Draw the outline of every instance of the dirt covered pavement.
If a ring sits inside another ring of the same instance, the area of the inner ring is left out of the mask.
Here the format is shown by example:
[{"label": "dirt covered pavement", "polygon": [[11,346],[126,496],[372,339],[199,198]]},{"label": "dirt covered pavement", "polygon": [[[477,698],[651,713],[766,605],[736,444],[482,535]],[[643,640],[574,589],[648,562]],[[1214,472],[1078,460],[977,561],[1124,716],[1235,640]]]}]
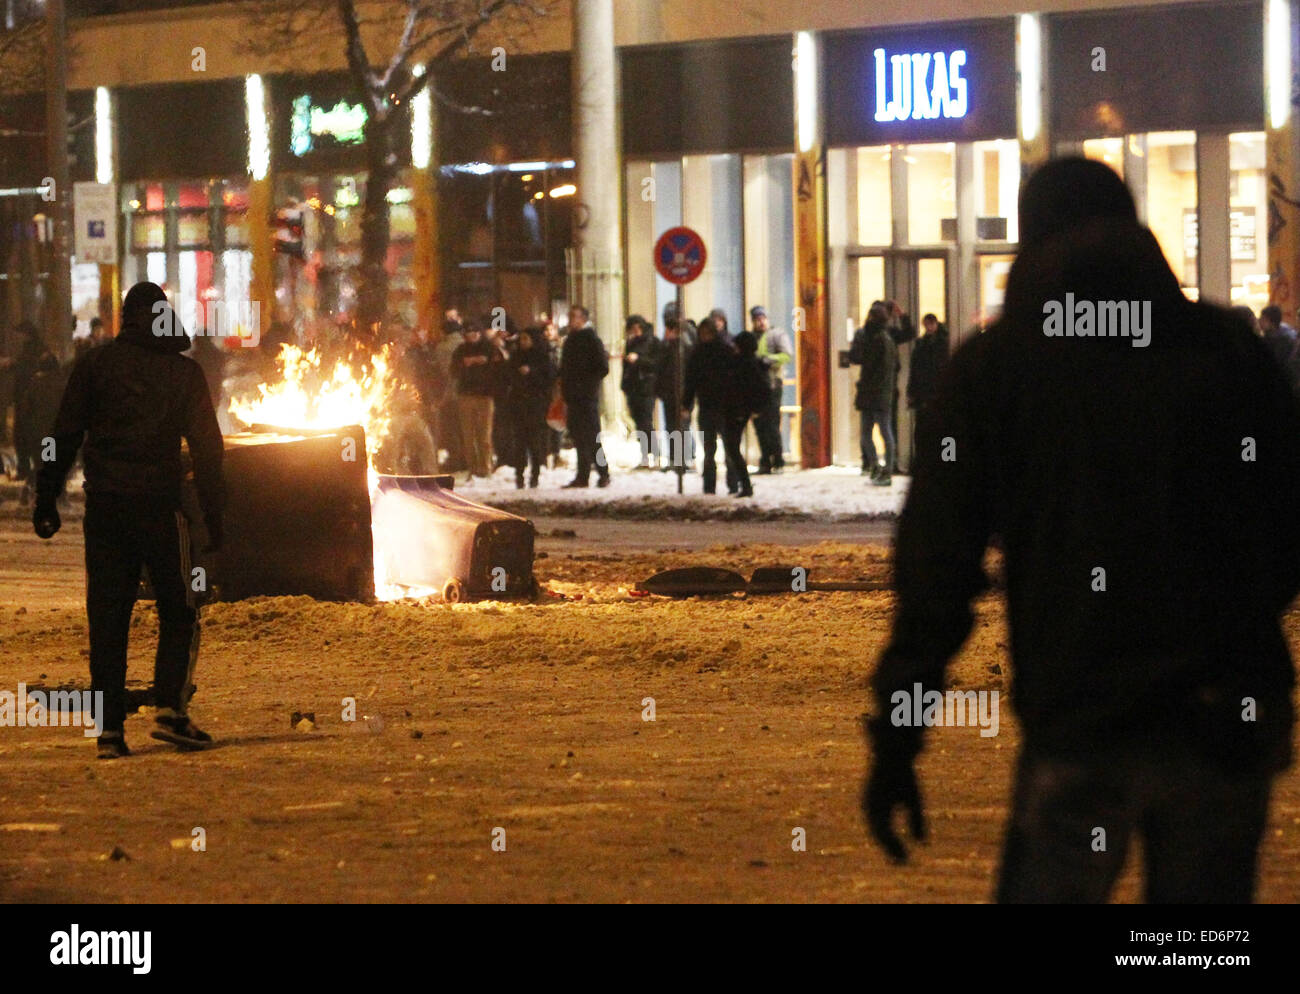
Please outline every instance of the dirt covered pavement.
[{"label": "dirt covered pavement", "polygon": [[[221,741],[218,749],[188,755],[150,739],[145,715],[128,719],[132,759],[104,764],[79,729],[0,728],[0,899],[7,901],[701,901],[970,902],[989,899],[1018,733],[1004,698],[999,735],[981,739],[976,728],[935,729],[920,768],[934,838],[908,867],[894,868],[866,841],[856,803],[866,755],[856,720],[866,701],[864,680],[887,635],[891,593],[842,593],[675,602],[628,596],[632,581],[667,565],[785,563],[808,566],[814,578],[882,578],[887,570],[886,546],[825,542],[809,546],[731,546],[691,552],[551,552],[536,564],[542,582],[567,597],[536,604],[343,606],[290,597],[207,607],[194,715]],[[86,684],[85,630],[76,567],[81,541],[75,519],[51,546],[24,535],[15,513],[0,526],[0,686]],[[1264,847],[1259,898],[1273,903],[1300,901],[1300,793],[1294,773],[1280,782]],[[950,673],[960,689],[1006,689],[1005,633],[1000,602],[985,598],[975,634]],[[155,627],[152,605],[137,608],[131,650],[131,680],[148,680]],[[1117,897],[1133,901],[1139,892],[1132,860]],[[315,712],[315,730],[294,729],[293,712]],[[347,697],[356,698],[357,722],[341,721]],[[1293,646],[1300,643],[1300,613],[1287,618]],[[791,849],[796,828],[806,833],[806,852]],[[494,829],[504,829],[505,852],[493,850]],[[202,829],[207,851],[194,852],[195,829]]]}]

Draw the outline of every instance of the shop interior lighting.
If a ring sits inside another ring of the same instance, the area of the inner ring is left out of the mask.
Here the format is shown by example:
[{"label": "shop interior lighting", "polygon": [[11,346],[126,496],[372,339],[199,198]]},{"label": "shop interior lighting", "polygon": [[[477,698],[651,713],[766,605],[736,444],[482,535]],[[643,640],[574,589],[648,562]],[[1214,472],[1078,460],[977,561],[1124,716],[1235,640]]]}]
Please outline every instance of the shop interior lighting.
[{"label": "shop interior lighting", "polygon": [[799,152],[808,153],[815,144],[818,109],[818,71],[815,40],[812,32],[802,31],[796,35],[795,57],[796,77],[796,92]]},{"label": "shop interior lighting", "polygon": [[95,93],[95,138],[96,160],[96,182],[103,184],[108,184],[114,181],[112,149],[113,122],[112,115],[112,104],[109,90],[105,87],[97,87]]},{"label": "shop interior lighting", "polygon": [[1292,86],[1290,0],[1268,0],[1265,13],[1265,81],[1270,127],[1275,130],[1285,126],[1289,120]]},{"label": "shop interior lighting", "polygon": [[246,112],[249,138],[248,155],[248,172],[254,180],[264,180],[268,175],[270,154],[269,123],[266,109],[264,84],[261,75],[251,73],[245,80]]},{"label": "shop interior lighting", "polygon": [[1042,78],[1041,73],[1041,36],[1039,16],[1034,14],[1022,14],[1018,16],[1017,34],[1018,44],[1017,49],[1020,89],[1020,115],[1021,139],[1026,142],[1033,142],[1039,137],[1042,120],[1041,93]]},{"label": "shop interior lighting", "polygon": [[[433,135],[432,131],[431,98],[428,86],[424,86],[413,100],[411,124],[411,143],[412,165],[419,170],[428,169],[432,160]],[[417,65],[412,72],[418,78],[423,77],[425,70],[424,65]]]}]

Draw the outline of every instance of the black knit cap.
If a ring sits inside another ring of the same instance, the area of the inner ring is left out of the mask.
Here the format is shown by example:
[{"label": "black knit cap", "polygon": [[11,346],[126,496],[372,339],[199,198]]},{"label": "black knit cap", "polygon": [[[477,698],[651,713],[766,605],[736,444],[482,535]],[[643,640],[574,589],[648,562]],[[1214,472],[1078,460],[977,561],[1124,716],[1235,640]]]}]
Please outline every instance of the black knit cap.
[{"label": "black knit cap", "polygon": [[1101,217],[1110,217],[1137,222],[1136,208],[1131,192],[1115,171],[1101,162],[1080,157],[1068,157],[1050,161],[1035,172],[1025,184],[1019,198],[1020,242],[1022,249]]}]

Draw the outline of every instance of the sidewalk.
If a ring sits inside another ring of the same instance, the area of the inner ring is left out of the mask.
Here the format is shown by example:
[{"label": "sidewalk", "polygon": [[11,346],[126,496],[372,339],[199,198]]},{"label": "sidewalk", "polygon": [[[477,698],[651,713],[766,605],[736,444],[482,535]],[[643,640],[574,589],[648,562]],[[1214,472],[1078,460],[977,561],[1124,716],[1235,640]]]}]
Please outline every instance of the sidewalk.
[{"label": "sidewalk", "polygon": [[467,484],[457,483],[456,490],[468,499],[527,516],[700,520],[814,520],[841,522],[894,518],[901,509],[910,478],[896,476],[891,487],[875,487],[854,467],[838,466],[812,470],[787,470],[782,475],[752,476],[755,495],[751,500],[729,497],[720,478],[721,495],[703,496],[700,474],[688,472],[684,478],[684,496],[677,496],[677,476],[671,472],[614,470],[609,489],[596,489],[594,472],[589,489],[561,490],[573,477],[573,469],[543,470],[538,490],[516,490],[513,469],[503,467],[489,480],[476,479]]},{"label": "sidewalk", "polygon": [[[890,487],[873,487],[856,467],[834,466],[815,470],[787,469],[782,475],[751,476],[755,494],[752,499],[735,499],[726,494],[720,471],[720,495],[704,496],[699,472],[684,475],[684,496],[677,496],[677,477],[673,472],[613,470],[609,489],[597,489],[594,471],[589,489],[562,490],[575,474],[572,468],[543,469],[538,490],[516,490],[513,468],[502,467],[488,480],[457,481],[455,489],[469,499],[524,516],[660,520],[803,521],[848,522],[895,518],[900,511],[911,479],[896,475]],[[0,475],[0,517],[28,517],[31,509],[18,504],[21,485]],[[74,472],[67,491],[72,503],[62,508],[64,516],[79,517],[82,509],[81,475]],[[565,453],[572,462],[572,449]]]}]

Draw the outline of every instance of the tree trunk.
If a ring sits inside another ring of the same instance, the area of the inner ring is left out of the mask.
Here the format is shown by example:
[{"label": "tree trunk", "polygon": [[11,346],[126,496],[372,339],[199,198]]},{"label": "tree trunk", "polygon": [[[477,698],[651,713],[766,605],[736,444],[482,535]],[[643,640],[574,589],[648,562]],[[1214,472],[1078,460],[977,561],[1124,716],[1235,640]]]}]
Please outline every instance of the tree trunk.
[{"label": "tree trunk", "polygon": [[396,157],[394,152],[391,119],[368,119],[365,131],[368,170],[362,220],[362,239],[358,286],[357,331],[375,334],[386,318],[389,280],[386,264],[390,237],[390,211],[387,196],[396,175]]}]

